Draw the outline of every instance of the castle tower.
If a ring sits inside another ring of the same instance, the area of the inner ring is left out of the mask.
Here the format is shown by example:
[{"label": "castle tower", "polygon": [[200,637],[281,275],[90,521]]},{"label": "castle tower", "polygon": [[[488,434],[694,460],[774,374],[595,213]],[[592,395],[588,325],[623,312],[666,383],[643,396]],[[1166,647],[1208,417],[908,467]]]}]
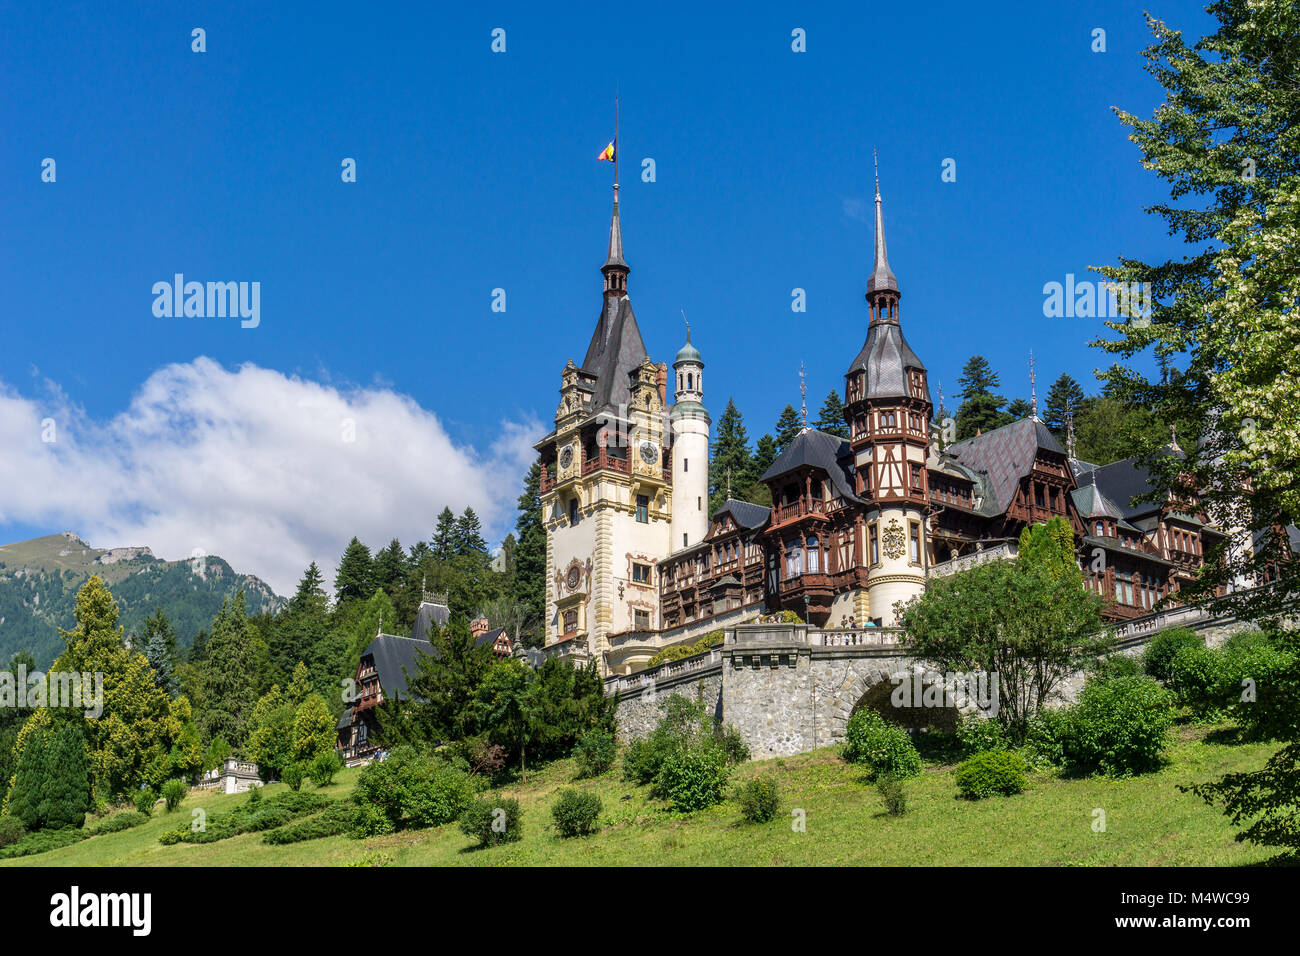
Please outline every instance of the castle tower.
[{"label": "castle tower", "polygon": [[581,366],[570,361],[563,370],[554,431],[536,445],[542,466],[541,499],[547,536],[546,645],[579,659],[590,655],[604,674],[610,635],[659,627],[657,564],[671,550],[672,476],[667,428],[666,366],[649,360],[627,292],[628,264],[624,258],[617,184],[615,188],[607,256],[601,271],[604,277],[601,312]]},{"label": "castle tower", "polygon": [[708,479],[710,418],[703,404],[702,372],[704,365],[701,355],[691,343],[689,329],[686,343],[677,354],[673,366],[675,373],[675,403],[671,413],[673,437],[672,464],[673,509],[671,525],[671,549],[676,550],[693,545],[704,539],[708,529],[709,484]]},{"label": "castle tower", "polygon": [[926,461],[932,408],[925,367],[904,339],[899,318],[900,288],[887,259],[881,196],[876,172],[874,265],[867,286],[869,325],[863,348],[846,373],[845,419],[848,425],[855,469],[855,493],[871,506],[865,522],[867,577],[866,608],[858,613],[889,626],[895,623],[893,603],[913,597],[924,589],[928,555],[928,479]]}]

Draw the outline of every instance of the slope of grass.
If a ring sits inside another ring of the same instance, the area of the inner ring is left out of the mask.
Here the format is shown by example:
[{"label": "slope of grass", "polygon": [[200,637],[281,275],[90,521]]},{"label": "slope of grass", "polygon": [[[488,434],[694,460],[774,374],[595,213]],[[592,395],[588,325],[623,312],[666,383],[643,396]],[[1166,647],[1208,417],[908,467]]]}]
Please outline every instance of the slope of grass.
[{"label": "slope of grass", "polygon": [[[831,749],[738,767],[733,779],[737,784],[760,773],[774,773],[781,788],[781,811],[772,823],[745,824],[734,801],[688,817],[668,812],[645,791],[619,780],[616,770],[596,780],[574,781],[572,761],[558,761],[501,790],[521,802],[525,837],[518,843],[477,851],[455,825],[360,840],[332,837],[283,846],[263,845],[260,834],[246,834],[213,844],[160,846],[157,835],[190,819],[192,811],[225,812],[248,797],[191,793],[174,814],[157,813],[148,824],[7,864],[48,866],[563,865],[621,866],[626,865],[1242,865],[1266,861],[1273,853],[1234,841],[1235,830],[1219,812],[1175,787],[1261,766],[1276,744],[1227,745],[1206,741],[1206,728],[1178,728],[1169,765],[1159,773],[1128,779],[1061,779],[1034,774],[1026,794],[971,802],[957,798],[952,765],[928,766],[922,777],[907,784],[908,812],[899,818],[886,815],[877,791]],[[596,792],[603,802],[599,833],[585,838],[562,840],[553,829],[549,810],[559,790],[571,786]],[[359,771],[346,771],[324,792],[336,799],[347,796]],[[803,810],[806,832],[793,831],[791,810]],[[1105,812],[1106,832],[1092,829],[1097,808]]]}]

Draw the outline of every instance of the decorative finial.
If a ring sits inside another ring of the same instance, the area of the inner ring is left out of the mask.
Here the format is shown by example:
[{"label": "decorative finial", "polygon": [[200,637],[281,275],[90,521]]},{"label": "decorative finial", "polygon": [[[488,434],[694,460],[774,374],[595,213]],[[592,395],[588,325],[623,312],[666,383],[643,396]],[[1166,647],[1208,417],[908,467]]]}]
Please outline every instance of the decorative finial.
[{"label": "decorative finial", "polygon": [[1073,417],[1073,401],[1068,401],[1066,408],[1067,448],[1067,456],[1072,459],[1076,458],[1075,439]]},{"label": "decorative finial", "polygon": [[689,322],[686,318],[684,311],[684,309],[680,309],[687,331],[686,338],[687,343],[690,343],[691,328]]},{"label": "decorative finial", "polygon": [[806,400],[806,394],[807,388],[804,362],[801,361],[800,373],[801,408],[802,412],[803,427],[806,431],[808,427],[808,420]]},{"label": "decorative finial", "polygon": [[1172,451],[1181,452],[1181,449],[1177,442],[1176,433],[1176,424],[1170,424],[1171,434],[1171,440],[1170,447]]},{"label": "decorative finial", "polygon": [[878,165],[878,156],[877,151],[873,146],[873,162],[875,170],[875,196],[878,202],[880,198]]},{"label": "decorative finial", "polygon": [[1029,362],[1031,390],[1031,416],[1034,421],[1039,420],[1036,392],[1036,369],[1032,348],[1029,352]]},{"label": "decorative finial", "polygon": [[727,479],[727,499],[730,500],[732,496],[732,491],[731,478],[732,470],[730,466],[728,466],[726,471]]}]

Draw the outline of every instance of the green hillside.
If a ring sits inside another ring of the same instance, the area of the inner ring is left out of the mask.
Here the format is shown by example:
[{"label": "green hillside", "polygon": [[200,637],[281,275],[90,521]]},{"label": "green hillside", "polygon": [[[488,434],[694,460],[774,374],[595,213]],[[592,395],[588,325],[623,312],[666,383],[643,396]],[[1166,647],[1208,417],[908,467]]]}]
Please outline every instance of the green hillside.
[{"label": "green hillside", "polygon": [[243,588],[250,614],[279,607],[284,602],[257,576],[236,573],[222,557],[206,556],[198,569],[188,561],[162,561],[145,548],[96,549],[70,532],[0,546],[0,661],[7,662],[16,651],[29,650],[43,668],[65,647],[57,628],[72,628],[76,590],[94,573],[104,578],[121,608],[120,622],[130,635],[158,605],[172,622],[182,645],[189,645],[200,630],[209,627],[224,598]]},{"label": "green hillside", "polygon": [[[18,866],[319,866],[368,865],[431,866],[813,865],[1240,866],[1266,862],[1277,853],[1233,840],[1237,831],[1220,812],[1176,787],[1262,766],[1277,744],[1227,744],[1205,727],[1179,727],[1169,753],[1170,763],[1160,772],[1123,779],[1096,777],[1073,779],[1034,773],[1025,794],[972,802],[958,798],[952,765],[932,761],[921,777],[907,783],[908,810],[901,818],[886,815],[877,791],[831,747],[789,758],[743,764],[733,775],[736,783],[770,772],[780,783],[780,811],[770,824],[747,824],[733,800],[696,814],[673,814],[643,788],[620,780],[616,769],[594,780],[577,780],[572,760],[556,761],[500,791],[521,801],[524,835],[518,843],[478,851],[455,824],[364,839],[335,836],[282,846],[266,845],[258,832],[206,844],[161,846],[158,835],[188,823],[197,808],[210,815],[226,812],[249,798],[193,790],[172,815],[158,807],[151,821],[135,829],[99,836],[53,851],[1,862]],[[603,804],[599,832],[586,838],[561,839],[548,811],[560,789],[571,786],[598,794]],[[359,771],[347,770],[321,794],[345,800]],[[793,831],[791,811],[805,811],[806,832]],[[1105,833],[1092,829],[1098,807],[1106,813]],[[285,789],[274,784],[268,796]]]}]

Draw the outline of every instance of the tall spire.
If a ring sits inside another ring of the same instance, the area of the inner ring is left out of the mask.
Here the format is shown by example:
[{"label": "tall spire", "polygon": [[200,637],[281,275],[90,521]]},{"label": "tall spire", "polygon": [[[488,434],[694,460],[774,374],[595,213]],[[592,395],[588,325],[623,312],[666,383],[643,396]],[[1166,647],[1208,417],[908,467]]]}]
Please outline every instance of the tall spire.
[{"label": "tall spire", "polygon": [[626,279],[630,270],[623,256],[623,247],[618,197],[618,184],[614,183],[614,196],[607,259],[601,270],[605,277],[605,294],[619,296],[626,295],[627,286]]},{"label": "tall spire", "polygon": [[1029,375],[1031,387],[1031,418],[1035,421],[1040,421],[1038,411],[1038,405],[1036,391],[1036,369],[1033,354],[1031,349],[1029,353]]},{"label": "tall spire", "polygon": [[878,159],[873,149],[873,159],[875,163],[875,238],[873,271],[868,281],[866,296],[872,307],[871,322],[890,321],[897,323],[897,300],[899,296],[898,282],[888,263],[878,171]]}]

